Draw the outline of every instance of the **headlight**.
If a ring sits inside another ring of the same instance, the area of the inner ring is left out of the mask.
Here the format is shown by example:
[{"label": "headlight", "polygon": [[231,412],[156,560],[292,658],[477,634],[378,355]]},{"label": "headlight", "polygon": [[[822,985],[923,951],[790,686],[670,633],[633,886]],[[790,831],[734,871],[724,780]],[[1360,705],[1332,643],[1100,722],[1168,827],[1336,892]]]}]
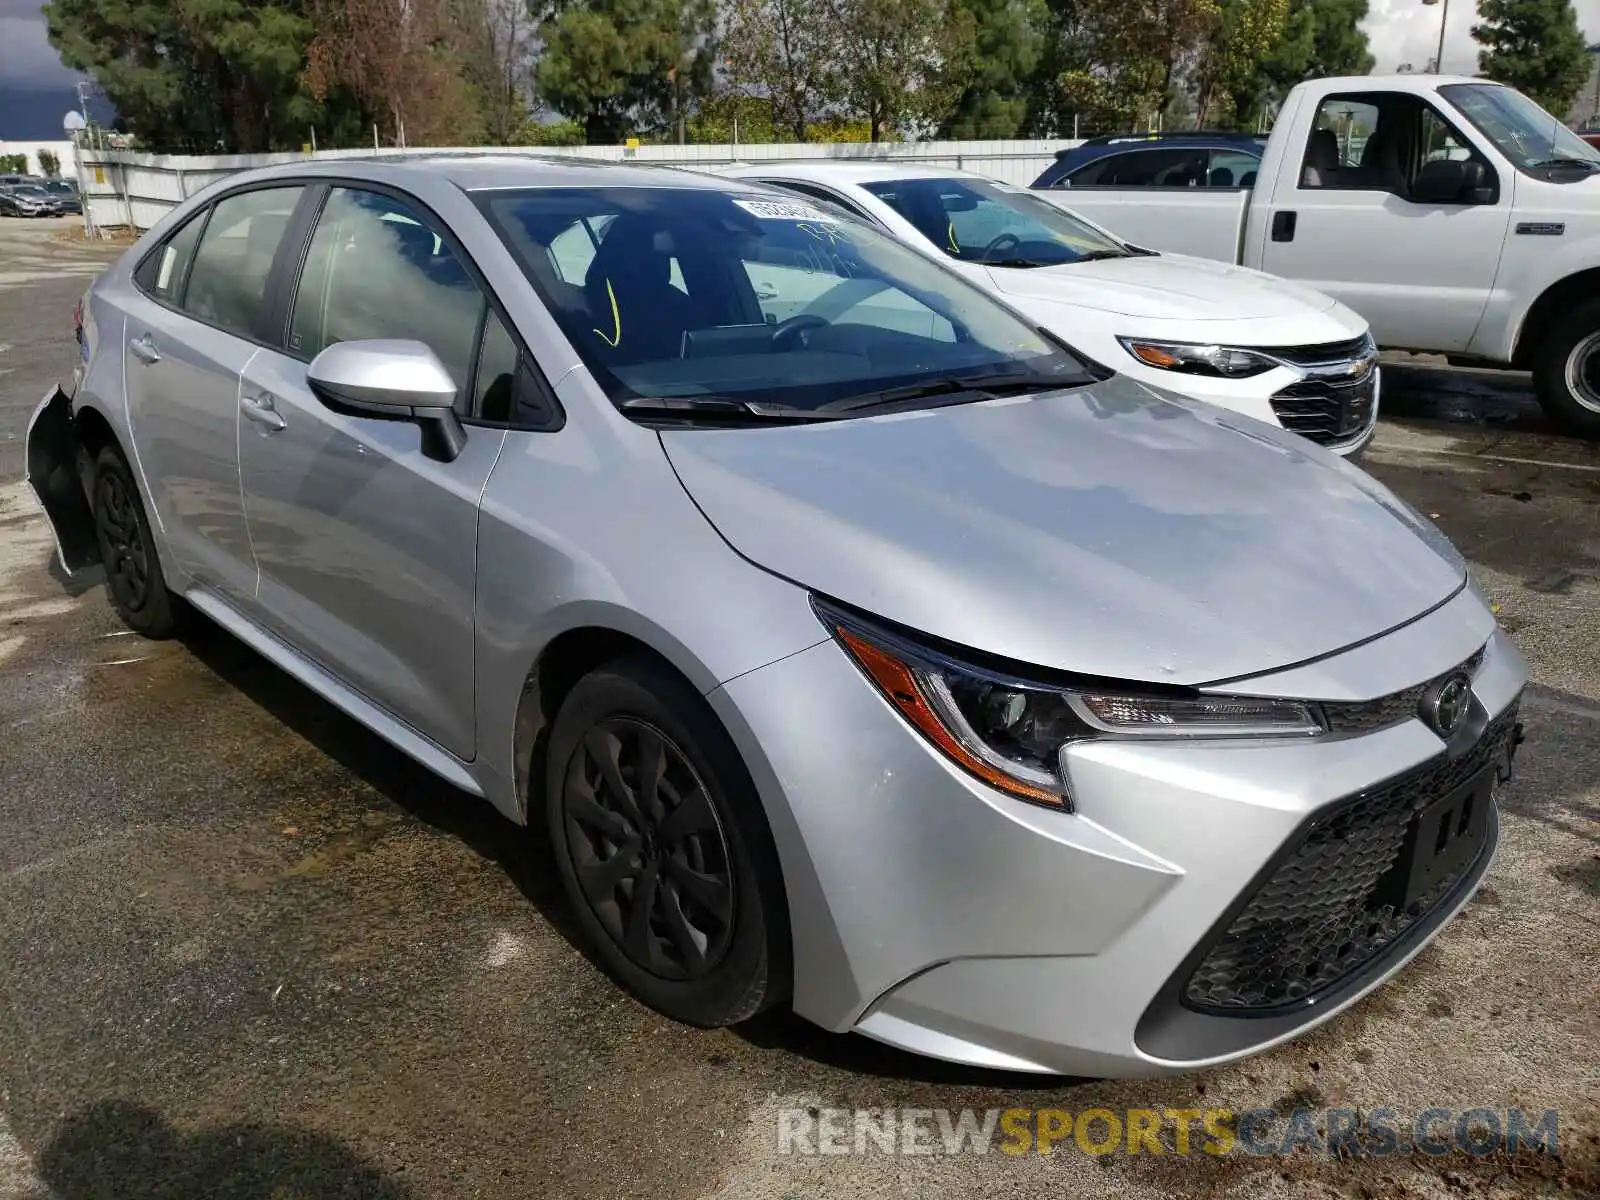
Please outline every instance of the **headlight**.
[{"label": "headlight", "polygon": [[1270,699],[1206,695],[1187,689],[1131,684],[1126,688],[1072,687],[1023,678],[988,666],[967,662],[880,627],[819,599],[813,601],[820,618],[867,676],[910,724],[956,764],[995,788],[1022,799],[1070,811],[1073,807],[1062,764],[1062,751],[1074,741],[1110,737],[1165,738],[1304,737],[1323,734],[1326,728],[1310,704]]},{"label": "headlight", "polygon": [[1118,338],[1126,350],[1146,365],[1174,372],[1226,378],[1243,378],[1261,374],[1279,365],[1275,360],[1254,351],[1223,346],[1164,342],[1127,338]]}]

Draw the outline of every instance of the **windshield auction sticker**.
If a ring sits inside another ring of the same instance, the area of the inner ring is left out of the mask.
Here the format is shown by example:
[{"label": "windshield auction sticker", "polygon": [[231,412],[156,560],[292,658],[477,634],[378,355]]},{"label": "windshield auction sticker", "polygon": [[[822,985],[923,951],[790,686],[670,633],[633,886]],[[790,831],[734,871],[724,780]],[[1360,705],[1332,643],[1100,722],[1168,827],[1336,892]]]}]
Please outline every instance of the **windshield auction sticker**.
[{"label": "windshield auction sticker", "polygon": [[801,202],[733,199],[735,205],[758,218],[769,220],[830,222],[834,220],[818,208]]}]

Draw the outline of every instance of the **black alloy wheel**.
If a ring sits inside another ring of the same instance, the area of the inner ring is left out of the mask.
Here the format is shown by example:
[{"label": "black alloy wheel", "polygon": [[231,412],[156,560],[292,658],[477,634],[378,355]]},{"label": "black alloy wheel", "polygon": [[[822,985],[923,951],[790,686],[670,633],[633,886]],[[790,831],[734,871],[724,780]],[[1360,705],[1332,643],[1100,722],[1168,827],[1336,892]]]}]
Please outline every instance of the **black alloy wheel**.
[{"label": "black alloy wheel", "polygon": [[611,938],[633,964],[664,980],[690,980],[704,977],[722,961],[730,941],[737,898],[728,845],[707,790],[682,750],[663,732],[642,721],[623,717],[604,721],[590,728],[568,767],[562,799],[567,847],[587,904]]}]

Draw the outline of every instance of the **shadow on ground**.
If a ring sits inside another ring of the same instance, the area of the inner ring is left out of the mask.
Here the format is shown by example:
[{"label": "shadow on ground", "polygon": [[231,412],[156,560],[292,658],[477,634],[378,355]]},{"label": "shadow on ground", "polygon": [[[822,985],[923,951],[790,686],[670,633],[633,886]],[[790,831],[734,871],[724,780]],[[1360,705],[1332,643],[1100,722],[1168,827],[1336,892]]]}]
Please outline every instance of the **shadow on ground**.
[{"label": "shadow on ground", "polygon": [[378,1200],[406,1200],[414,1194],[410,1188],[384,1176],[332,1137],[287,1125],[250,1124],[214,1127],[187,1134],[173,1128],[157,1113],[136,1103],[105,1101],[67,1117],[37,1159],[38,1174],[61,1200],[296,1200],[303,1198],[374,1198]]}]

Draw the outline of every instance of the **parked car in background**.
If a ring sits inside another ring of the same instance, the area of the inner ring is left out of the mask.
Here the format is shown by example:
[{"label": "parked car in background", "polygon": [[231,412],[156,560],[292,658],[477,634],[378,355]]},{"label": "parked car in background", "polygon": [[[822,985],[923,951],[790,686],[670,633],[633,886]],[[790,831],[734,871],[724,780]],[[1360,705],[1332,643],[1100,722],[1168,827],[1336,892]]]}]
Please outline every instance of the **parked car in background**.
[{"label": "parked car in background", "polygon": [[1309,285],[1340,300],[1369,321],[1380,346],[1451,355],[1455,360],[1530,369],[1546,414],[1569,433],[1600,439],[1600,152],[1523,94],[1507,87],[1471,77],[1397,75],[1313,80],[1293,88],[1282,107],[1253,186],[1173,187],[1150,182],[1043,186],[1036,194],[1100,222],[1139,244],[1251,266]]},{"label": "parked car in background", "polygon": [[40,186],[26,183],[0,185],[0,215],[27,217],[59,216],[64,209],[61,200]]},{"label": "parked car in background", "polygon": [[1267,137],[1233,132],[1193,131],[1179,133],[1114,135],[1092,138],[1076,147],[1057,152],[1056,161],[1031,184],[1035,188],[1100,186],[1139,187],[1251,187],[1255,182],[1266,146]]},{"label": "parked car in background", "polygon": [[1276,424],[1344,454],[1356,453],[1370,440],[1376,423],[1381,382],[1376,350],[1363,319],[1325,295],[1242,268],[1132,247],[1107,231],[1024,190],[970,173],[940,167],[830,161],[778,162],[730,168],[720,173],[767,184],[871,223],[985,288],[1116,372]]},{"label": "parked car in background", "polygon": [[53,179],[46,182],[43,186],[46,191],[56,198],[61,207],[62,212],[78,214],[82,212],[81,198],[76,184],[72,181],[60,179]]},{"label": "parked car in background", "polygon": [[579,937],[615,980],[662,1013],[703,1026],[729,1024],[781,1003],[827,1028],[982,1067],[1100,1076],[1161,1074],[1240,1058],[1316,1027],[1398,972],[1469,901],[1497,843],[1496,790],[1510,768],[1526,668],[1444,535],[1369,476],[1291,434],[1158,392],[1088,361],[963,279],[875,229],[739,181],[665,170],[480,156],[295,163],[240,174],[179,206],[92,285],[82,314],[86,369],[74,396],[52,392],[29,423],[26,462],[69,574],[101,564],[111,600],[131,629],[162,637],[202,613],[462,790],[546,831]]}]

